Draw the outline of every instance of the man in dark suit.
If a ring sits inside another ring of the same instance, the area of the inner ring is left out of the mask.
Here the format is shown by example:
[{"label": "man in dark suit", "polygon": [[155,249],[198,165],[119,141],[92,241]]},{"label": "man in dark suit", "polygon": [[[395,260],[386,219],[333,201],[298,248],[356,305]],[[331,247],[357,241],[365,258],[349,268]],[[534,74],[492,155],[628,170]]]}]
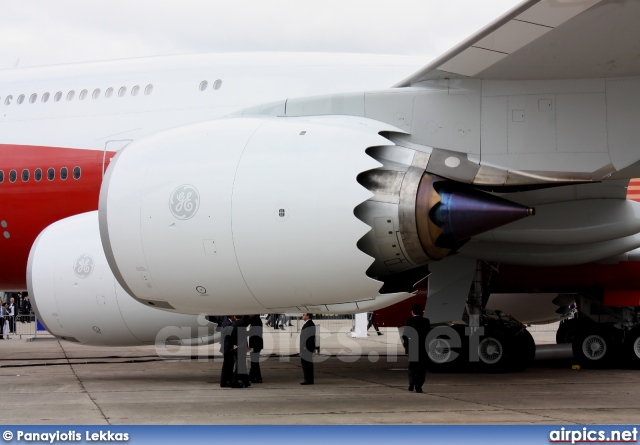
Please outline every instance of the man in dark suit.
[{"label": "man in dark suit", "polygon": [[263,348],[263,325],[259,315],[253,315],[249,321],[250,330],[249,333],[249,343],[251,364],[249,374],[249,381],[255,383],[262,383],[262,379],[259,360],[260,358],[260,352]]},{"label": "man in dark suit", "polygon": [[31,321],[31,316],[32,306],[29,297],[29,295],[27,295],[23,297],[22,306],[22,315],[21,322],[25,323],[25,318],[27,323]]},{"label": "man in dark suit", "polygon": [[405,352],[409,357],[409,392],[414,390],[418,393],[423,393],[422,389],[425,379],[428,359],[426,347],[426,338],[431,328],[429,319],[423,317],[423,307],[418,303],[413,305],[412,310],[412,317],[405,324],[402,336],[402,340]]},{"label": "man in dark suit", "polygon": [[312,319],[312,314],[308,313],[302,314],[302,318],[305,322],[301,330],[300,339],[300,349],[301,363],[303,371],[304,380],[300,385],[310,385],[314,384],[314,376],[313,353],[315,349],[316,339],[315,335],[316,333],[316,329]]},{"label": "man in dark suit", "polygon": [[233,329],[232,325],[235,317],[224,316],[221,325],[221,330],[220,351],[223,355],[223,363],[221,371],[220,386],[223,387],[231,387],[232,377],[233,379],[234,355],[234,350],[230,340],[231,334]]},{"label": "man in dark suit", "polygon": [[248,345],[248,335],[247,328],[249,325],[249,316],[238,315],[232,325],[232,331],[230,337],[230,343],[232,344],[235,364],[231,386],[234,388],[246,388],[250,386],[249,378],[246,360]]}]

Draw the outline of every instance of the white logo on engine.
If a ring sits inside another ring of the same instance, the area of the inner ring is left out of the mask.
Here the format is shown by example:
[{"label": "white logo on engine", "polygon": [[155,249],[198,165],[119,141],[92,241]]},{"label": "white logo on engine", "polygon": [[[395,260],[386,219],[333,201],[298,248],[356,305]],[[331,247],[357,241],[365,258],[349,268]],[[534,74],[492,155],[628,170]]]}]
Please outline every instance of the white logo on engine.
[{"label": "white logo on engine", "polygon": [[198,211],[200,199],[199,198],[199,194],[196,188],[190,185],[181,185],[172,192],[169,203],[170,211],[177,219],[184,220],[190,219]]},{"label": "white logo on engine", "polygon": [[94,260],[91,255],[87,254],[83,254],[77,258],[74,264],[74,273],[80,278],[85,278],[89,277],[92,273],[94,269]]}]

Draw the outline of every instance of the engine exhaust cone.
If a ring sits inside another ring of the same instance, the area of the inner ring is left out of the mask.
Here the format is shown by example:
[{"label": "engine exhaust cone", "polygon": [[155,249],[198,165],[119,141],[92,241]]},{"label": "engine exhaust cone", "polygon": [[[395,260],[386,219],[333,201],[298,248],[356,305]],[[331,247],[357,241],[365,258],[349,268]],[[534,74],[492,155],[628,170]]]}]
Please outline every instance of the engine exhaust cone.
[{"label": "engine exhaust cone", "polygon": [[440,247],[451,247],[463,240],[534,214],[534,209],[470,188],[464,188],[446,183],[440,187],[436,184],[436,189],[442,200],[434,206],[429,213],[430,220],[442,229],[442,234],[435,240],[435,244]]},{"label": "engine exhaust cone", "polygon": [[418,189],[416,205],[416,218],[418,233],[422,247],[429,257],[436,260],[443,258],[462,246],[471,237],[504,225],[535,214],[535,210],[530,207],[524,206],[490,194],[479,191],[465,184],[456,183],[425,173]]}]

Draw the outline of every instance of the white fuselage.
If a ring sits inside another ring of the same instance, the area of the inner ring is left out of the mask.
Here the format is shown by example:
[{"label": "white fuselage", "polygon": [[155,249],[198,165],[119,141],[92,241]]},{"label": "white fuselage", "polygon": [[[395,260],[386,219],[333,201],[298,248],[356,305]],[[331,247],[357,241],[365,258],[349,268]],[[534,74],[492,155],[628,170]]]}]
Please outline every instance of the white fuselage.
[{"label": "white fuselage", "polygon": [[[294,97],[372,89],[387,88],[404,75],[414,71],[425,62],[416,58],[388,56],[333,54],[239,53],[136,59],[0,71],[0,144],[32,145],[103,150],[112,141],[134,140],[166,128],[218,118],[250,106]],[[120,144],[113,142],[109,148],[118,148]],[[131,94],[137,86],[137,95]]]}]

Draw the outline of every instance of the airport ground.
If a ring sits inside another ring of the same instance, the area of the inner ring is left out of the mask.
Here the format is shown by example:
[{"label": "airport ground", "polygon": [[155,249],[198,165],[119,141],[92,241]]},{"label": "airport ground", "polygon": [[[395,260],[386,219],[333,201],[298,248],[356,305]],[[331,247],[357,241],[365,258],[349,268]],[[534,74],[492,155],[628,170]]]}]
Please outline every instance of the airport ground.
[{"label": "airport ground", "polygon": [[[221,360],[217,345],[163,350],[161,359],[155,347],[107,348],[89,347],[45,337],[32,341],[16,338],[0,342],[0,404],[3,408],[0,423],[7,424],[457,424],[568,424],[616,424],[636,423],[640,417],[640,371],[620,369],[608,370],[573,370],[571,360],[541,361],[523,372],[504,374],[428,374],[423,395],[407,391],[407,364],[395,329],[382,329],[385,335],[377,336],[371,330],[368,338],[352,339],[347,332],[327,334],[322,340],[320,362],[315,365],[316,385],[300,386],[302,375],[297,349],[297,335],[292,332],[276,332],[266,328],[266,348],[261,366],[264,382],[245,389],[220,388],[219,383]],[[550,330],[533,330],[537,344],[553,343],[554,333]]]}]

